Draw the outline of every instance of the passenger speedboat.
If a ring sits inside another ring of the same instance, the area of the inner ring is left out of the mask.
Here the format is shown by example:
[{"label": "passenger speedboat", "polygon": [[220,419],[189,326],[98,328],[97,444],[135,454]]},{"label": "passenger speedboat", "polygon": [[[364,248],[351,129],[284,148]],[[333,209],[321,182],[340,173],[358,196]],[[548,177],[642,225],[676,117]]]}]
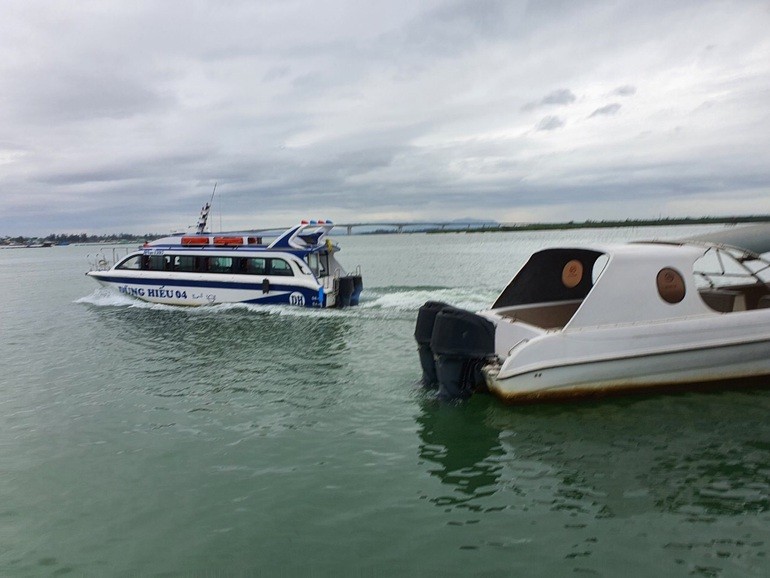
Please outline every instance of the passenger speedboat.
[{"label": "passenger speedboat", "polygon": [[254,232],[213,234],[205,232],[208,203],[203,209],[196,234],[176,235],[146,243],[141,249],[126,256],[110,267],[106,259],[99,260],[87,274],[103,285],[114,288],[121,293],[144,301],[173,305],[203,305],[224,303],[283,304],[317,308],[354,306],[358,304],[363,285],[359,268],[354,274],[348,274],[335,257],[340,248],[327,236],[335,224],[327,220],[304,221],[280,234],[272,241],[263,243],[263,237]]},{"label": "passenger speedboat", "polygon": [[550,248],[534,253],[489,309],[474,313],[436,302],[427,302],[420,310],[415,331],[426,386],[438,387],[441,398],[462,398],[483,387],[510,403],[596,395],[637,389],[728,381],[770,375],[770,263],[759,254],[770,251],[770,224],[735,229],[673,242],[636,242],[620,245]]}]

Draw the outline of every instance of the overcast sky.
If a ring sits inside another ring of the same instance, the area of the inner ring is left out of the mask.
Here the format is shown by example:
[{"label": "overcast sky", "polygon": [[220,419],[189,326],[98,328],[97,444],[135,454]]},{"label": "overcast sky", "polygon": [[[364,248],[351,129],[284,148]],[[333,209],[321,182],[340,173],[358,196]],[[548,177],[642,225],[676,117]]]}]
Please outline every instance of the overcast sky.
[{"label": "overcast sky", "polygon": [[607,2],[484,0],[225,0],[77,1],[1,0],[0,21],[0,236],[73,232],[165,232],[194,224],[216,181],[215,228],[250,228],[292,224],[302,218],[330,218],[338,222],[474,218],[512,222],[750,214],[770,214],[770,1],[636,0]]}]

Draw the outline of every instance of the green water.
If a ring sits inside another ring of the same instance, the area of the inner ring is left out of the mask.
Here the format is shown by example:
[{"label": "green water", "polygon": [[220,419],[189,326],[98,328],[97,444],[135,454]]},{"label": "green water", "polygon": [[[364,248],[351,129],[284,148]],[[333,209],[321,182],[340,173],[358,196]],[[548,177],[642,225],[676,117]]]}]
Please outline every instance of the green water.
[{"label": "green water", "polygon": [[617,230],[471,235],[340,236],[342,263],[363,266],[365,289],[360,308],[331,311],[226,306],[192,309],[142,305],[99,289],[83,275],[92,246],[0,251],[0,337],[4,346],[0,379],[0,576],[766,576],[770,574],[770,389],[630,397],[599,402],[508,408],[487,395],[459,404],[440,403],[417,386],[420,369],[412,334],[418,306],[432,297],[475,310],[487,306],[533,249],[564,242],[678,235],[682,230]]}]

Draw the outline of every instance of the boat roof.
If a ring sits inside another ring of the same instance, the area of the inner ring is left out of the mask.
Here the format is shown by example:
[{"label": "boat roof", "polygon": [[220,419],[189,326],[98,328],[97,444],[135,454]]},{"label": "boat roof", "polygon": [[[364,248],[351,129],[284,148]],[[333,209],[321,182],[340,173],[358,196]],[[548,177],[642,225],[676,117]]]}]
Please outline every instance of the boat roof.
[{"label": "boat roof", "polygon": [[[275,239],[268,243],[262,243],[262,238],[257,236],[262,232],[275,231],[277,229],[267,229],[260,231],[244,231],[212,233],[208,232],[168,236],[145,244],[145,249],[170,249],[190,251],[194,250],[215,251],[250,251],[261,252],[270,251],[303,254],[317,252],[329,248],[332,244],[328,236],[334,225],[330,220],[311,220],[302,222],[278,234]],[[339,248],[335,245],[334,250],[338,252]]]},{"label": "boat roof", "polygon": [[692,236],[682,239],[681,242],[688,243],[705,243],[730,247],[737,248],[749,251],[758,255],[764,253],[770,252],[770,223],[762,223],[754,225],[729,228],[699,235]]},{"label": "boat roof", "polygon": [[631,258],[639,258],[648,253],[662,255],[668,254],[666,247],[675,247],[674,251],[683,252],[687,247],[697,253],[702,254],[706,248],[715,247],[736,250],[754,257],[770,252],[770,222],[761,224],[717,230],[707,233],[670,240],[653,239],[633,241],[626,243],[588,244],[582,248],[610,254],[618,254],[627,255]]}]

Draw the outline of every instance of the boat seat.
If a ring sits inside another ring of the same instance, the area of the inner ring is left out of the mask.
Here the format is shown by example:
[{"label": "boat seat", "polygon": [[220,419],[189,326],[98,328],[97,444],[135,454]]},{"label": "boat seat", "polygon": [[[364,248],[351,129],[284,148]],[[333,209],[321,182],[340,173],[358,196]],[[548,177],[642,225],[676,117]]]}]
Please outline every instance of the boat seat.
[{"label": "boat seat", "polygon": [[735,291],[722,289],[707,289],[699,292],[702,299],[710,308],[716,311],[721,312],[746,311],[746,302],[745,295],[739,291]]},{"label": "boat seat", "polygon": [[560,329],[564,327],[574,315],[581,304],[583,300],[573,300],[563,302],[516,308],[514,310],[501,313],[502,317],[510,319],[514,321],[520,321],[545,329]]}]

